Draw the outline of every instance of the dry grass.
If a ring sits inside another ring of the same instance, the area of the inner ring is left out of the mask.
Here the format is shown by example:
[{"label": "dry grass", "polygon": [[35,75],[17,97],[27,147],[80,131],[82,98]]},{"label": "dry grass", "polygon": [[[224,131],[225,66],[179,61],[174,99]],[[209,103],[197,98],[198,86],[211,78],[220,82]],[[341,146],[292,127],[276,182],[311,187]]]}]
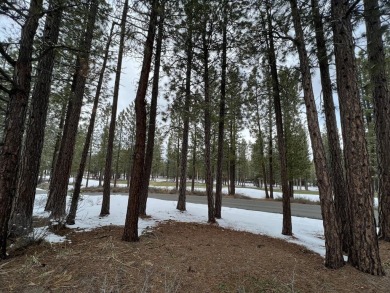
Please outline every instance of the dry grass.
[{"label": "dry grass", "polygon": [[[361,273],[349,266],[336,270],[330,270],[323,267],[323,259],[300,246],[263,236],[223,229],[215,225],[205,225],[190,223],[179,223],[168,221],[144,234],[139,243],[129,243],[121,241],[122,227],[106,227],[87,232],[63,231],[71,242],[52,245],[44,242],[39,245],[33,245],[22,251],[18,251],[9,259],[0,263],[0,292],[388,292],[390,277],[376,277]],[[390,243],[381,243],[382,260],[388,274],[390,274]]]}]

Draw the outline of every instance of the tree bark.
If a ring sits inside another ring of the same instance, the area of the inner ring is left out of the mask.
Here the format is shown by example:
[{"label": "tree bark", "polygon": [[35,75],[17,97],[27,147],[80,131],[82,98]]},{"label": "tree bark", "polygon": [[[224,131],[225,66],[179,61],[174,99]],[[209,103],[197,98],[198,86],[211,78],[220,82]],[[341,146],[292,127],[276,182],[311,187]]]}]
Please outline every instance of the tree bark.
[{"label": "tree bark", "polygon": [[219,106],[218,138],[217,162],[216,179],[215,207],[215,216],[218,220],[221,218],[222,200],[222,176],[224,152],[224,139],[225,117],[226,91],[226,82],[227,60],[227,12],[228,4],[226,0],[222,3],[223,7],[223,12],[222,35],[222,53],[221,76],[221,94]]},{"label": "tree bark", "polygon": [[268,120],[269,126],[269,131],[268,150],[268,156],[269,162],[268,160],[269,166],[269,188],[270,198],[272,199],[274,198],[273,193],[273,188],[274,178],[273,173],[274,175],[273,168],[273,139],[272,112],[272,100],[270,97],[269,102],[269,122]]},{"label": "tree bark", "polygon": [[209,77],[209,41],[210,33],[207,28],[207,21],[206,17],[203,24],[202,39],[202,46],[203,70],[204,93],[205,97],[204,112],[205,152],[205,173],[206,193],[208,205],[208,223],[215,223],[214,204],[212,185],[211,155],[211,112],[211,103]]},{"label": "tree bark", "polygon": [[384,271],[380,260],[378,242],[373,207],[373,200],[372,183],[370,173],[367,146],[365,138],[365,130],[359,92],[351,22],[350,1],[332,0],[331,4],[333,33],[336,65],[337,83],[344,148],[344,155],[349,202],[349,215],[351,226],[351,246],[349,250],[348,262],[359,270],[375,275],[383,275]]},{"label": "tree bark", "polygon": [[61,140],[63,133],[64,126],[65,122],[65,119],[67,115],[67,105],[68,105],[67,101],[63,101],[62,107],[61,110],[61,114],[57,132],[55,143],[55,145],[52,158],[50,173],[50,177],[49,181],[50,183],[54,172],[55,166],[57,160],[59,148],[60,148]]},{"label": "tree bark", "polygon": [[315,29],[317,50],[317,58],[319,63],[325,113],[328,143],[330,152],[330,165],[332,172],[332,182],[334,193],[334,199],[337,217],[341,231],[343,251],[347,252],[350,245],[350,230],[347,215],[347,209],[348,203],[347,190],[345,180],[345,176],[342,163],[342,157],[337,125],[331,80],[329,70],[329,64],[323,25],[321,16],[319,10],[318,0],[311,0],[312,10],[312,17]]},{"label": "tree bark", "polygon": [[138,233],[139,201],[139,193],[142,186],[142,179],[144,175],[145,150],[146,136],[146,103],[145,99],[147,90],[149,74],[151,66],[154,39],[155,35],[157,14],[158,14],[158,0],[153,0],[152,5],[149,23],[147,36],[144,48],[144,55],[141,73],[135,101],[136,125],[136,137],[130,183],[129,198],[126,217],[124,230],[122,240],[126,241],[135,242],[139,240]]},{"label": "tree bark", "polygon": [[390,242],[390,157],[389,153],[390,147],[390,95],[388,87],[388,79],[386,71],[386,57],[382,38],[381,17],[378,0],[364,1],[367,42],[368,61],[370,70],[370,78],[372,86],[372,90],[375,120],[375,129],[377,141],[377,156],[378,164],[379,186],[378,199],[379,197],[379,238]]},{"label": "tree bark", "polygon": [[113,102],[111,110],[111,118],[108,138],[105,165],[104,174],[103,193],[103,197],[100,215],[102,217],[109,215],[110,211],[110,195],[111,185],[112,165],[113,149],[115,133],[116,123],[117,106],[118,102],[119,90],[122,67],[122,62],[126,32],[126,22],[128,10],[128,0],[125,0],[123,8],[122,16],[121,20],[120,41],[119,45],[117,65],[116,70],[114,90],[113,97]]},{"label": "tree bark", "polygon": [[0,254],[0,258],[6,259],[6,249],[8,233],[8,226],[17,185],[17,176],[21,151],[26,113],[31,83],[33,42],[41,15],[42,5],[42,0],[31,0],[28,13],[26,17],[26,21],[22,27],[18,59],[13,63],[14,68],[11,91],[10,91],[4,130],[3,143],[0,153],[0,246],[1,250]]},{"label": "tree bark", "polygon": [[186,54],[186,74],[185,97],[184,105],[183,126],[181,157],[180,181],[178,201],[176,208],[181,211],[186,211],[186,192],[187,170],[188,143],[189,129],[189,117],[191,98],[191,78],[193,57],[192,22],[192,15],[193,11],[191,7],[189,10],[187,24]]},{"label": "tree bark", "polygon": [[292,14],[296,37],[295,44],[297,48],[300,62],[300,68],[302,76],[302,81],[308,126],[310,136],[317,179],[318,179],[319,192],[321,205],[321,212],[323,221],[325,240],[325,266],[334,269],[340,268],[344,265],[344,261],[342,251],[341,232],[338,224],[335,207],[333,199],[333,194],[331,178],[329,175],[326,160],[325,149],[322,142],[321,133],[318,121],[318,115],[312,85],[309,63],[303,32],[299,10],[297,6],[297,0],[290,0]]},{"label": "tree bark", "polygon": [[146,209],[148,194],[149,182],[152,168],[155,139],[157,108],[158,91],[159,87],[161,55],[163,38],[164,30],[164,6],[165,0],[162,0],[158,15],[159,15],[158,27],[158,31],[156,43],[156,49],[154,65],[154,71],[151,102],[149,118],[148,135],[146,151],[143,181],[140,196],[140,216],[146,216]]},{"label": "tree bark", "polygon": [[271,73],[273,93],[274,107],[275,111],[278,141],[279,156],[280,162],[281,182],[282,186],[283,200],[283,222],[282,235],[292,235],[291,209],[290,202],[290,194],[288,184],[287,162],[286,153],[286,145],[284,132],[283,127],[283,119],[281,107],[280,90],[277,69],[275,49],[274,45],[273,28],[272,24],[271,15],[269,10],[267,7],[268,38],[268,57]]},{"label": "tree bark", "polygon": [[58,1],[50,1],[43,34],[43,50],[47,52],[38,63],[37,72],[37,79],[31,97],[31,109],[28,118],[25,141],[19,163],[18,182],[15,201],[10,226],[11,233],[15,236],[20,236],[31,232],[32,228],[32,216],[35,197],[35,193],[40,166],[40,162],[43,146],[47,114],[55,55],[55,51],[52,46],[57,44],[62,13],[62,8],[58,7]]},{"label": "tree bark", "polygon": [[45,209],[51,212],[51,218],[57,221],[62,221],[65,214],[66,200],[69,176],[70,174],[73,157],[76,138],[83,98],[86,81],[89,69],[89,60],[95,22],[98,9],[98,0],[91,0],[89,11],[88,13],[87,28],[79,46],[80,52],[77,57],[70,98],[65,126],[60,148],[49,190],[49,199]]},{"label": "tree bark", "polygon": [[229,176],[230,182],[229,187],[230,185],[229,195],[235,195],[236,174],[236,150],[235,125],[235,121],[234,117],[230,123],[230,135],[229,156]]},{"label": "tree bark", "polygon": [[73,192],[72,199],[69,212],[66,221],[67,224],[71,225],[75,224],[75,221],[80,195],[82,180],[87,160],[89,150],[90,150],[91,141],[93,133],[99,101],[102,86],[109,53],[109,49],[111,44],[113,33],[115,23],[113,21],[111,28],[110,33],[105,49],[105,55],[104,55],[102,67],[100,71],[99,78],[94,99],[90,120],[82,153],[78,171],[75,180],[75,184]]}]

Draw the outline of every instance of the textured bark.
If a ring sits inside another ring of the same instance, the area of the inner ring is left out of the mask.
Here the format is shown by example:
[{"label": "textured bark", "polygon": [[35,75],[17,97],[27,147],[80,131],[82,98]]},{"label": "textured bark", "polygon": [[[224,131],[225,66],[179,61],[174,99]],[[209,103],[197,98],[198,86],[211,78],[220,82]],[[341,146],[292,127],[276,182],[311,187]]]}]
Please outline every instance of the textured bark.
[{"label": "textured bark", "polygon": [[18,58],[15,63],[12,84],[12,88],[9,95],[9,100],[5,122],[3,145],[0,151],[0,246],[1,250],[0,254],[0,258],[6,259],[6,249],[8,233],[8,226],[17,185],[17,176],[22,144],[25,119],[30,89],[32,65],[31,63],[33,48],[33,43],[42,9],[42,0],[31,0],[28,13],[26,17],[26,21],[22,27]]},{"label": "textured bark", "polygon": [[222,170],[224,154],[224,139],[225,117],[226,91],[226,82],[227,60],[227,5],[228,5],[227,1],[223,1],[223,12],[222,35],[222,53],[221,76],[221,94],[219,106],[218,138],[217,164],[216,175],[216,182],[215,205],[215,216],[217,219],[221,218],[222,198]]},{"label": "textured bark", "polygon": [[73,77],[72,86],[66,121],[62,138],[59,152],[49,190],[49,199],[46,205],[46,210],[51,211],[51,218],[58,221],[62,221],[65,215],[66,200],[69,177],[72,163],[77,132],[82,104],[83,97],[87,76],[88,76],[90,51],[93,35],[94,26],[98,9],[98,0],[91,0],[87,23],[87,28],[79,46],[80,52],[77,57],[74,76]]},{"label": "textured bark", "polygon": [[318,115],[312,86],[311,75],[309,64],[309,60],[306,48],[305,43],[299,10],[297,6],[297,0],[290,0],[292,14],[296,37],[295,44],[297,48],[300,62],[300,68],[302,76],[302,83],[304,94],[304,99],[306,107],[306,114],[311,142],[320,198],[321,206],[321,212],[323,221],[325,240],[325,266],[334,269],[342,267],[344,263],[342,252],[341,232],[338,224],[335,207],[333,199],[333,194],[331,178],[329,175],[326,160],[325,149],[322,142],[321,133],[318,121]]},{"label": "textured bark", "polygon": [[365,138],[365,131],[359,93],[356,63],[354,53],[354,49],[349,1],[331,0],[333,34],[336,66],[337,83],[344,148],[344,155],[349,203],[349,217],[351,225],[351,246],[349,250],[348,262],[359,270],[375,275],[384,275],[380,259],[373,207],[373,200],[372,183],[370,173],[367,146]]},{"label": "textured bark", "polygon": [[196,158],[197,140],[197,128],[195,123],[194,128],[194,135],[193,142],[192,159],[192,175],[191,192],[193,193],[195,189],[195,182],[196,164]]},{"label": "textured bark", "polygon": [[229,195],[235,195],[236,173],[236,155],[235,128],[235,120],[233,117],[233,121],[230,121],[230,135],[229,156],[229,184],[230,188],[229,189]]},{"label": "textured bark", "polygon": [[89,151],[91,147],[91,142],[94,128],[99,101],[100,96],[103,83],[104,75],[107,63],[109,53],[109,49],[111,44],[114,26],[113,22],[110,33],[105,49],[105,55],[104,55],[102,67],[100,71],[99,78],[94,99],[91,115],[89,123],[85,141],[77,174],[75,180],[74,188],[72,198],[70,209],[66,221],[67,224],[71,225],[75,224],[75,219],[77,211],[79,198],[80,198],[81,185]]},{"label": "textured bark", "polygon": [[136,137],[130,183],[129,196],[127,211],[124,230],[121,240],[134,242],[139,240],[138,233],[139,201],[139,193],[142,186],[142,181],[144,169],[145,155],[146,131],[146,103],[145,99],[147,90],[149,74],[151,66],[154,39],[156,27],[156,22],[158,11],[158,0],[153,0],[152,5],[149,23],[147,36],[144,48],[144,55],[138,88],[135,100],[136,126]]},{"label": "textured bark", "polygon": [[342,161],[342,156],[338,132],[337,125],[331,80],[329,70],[329,63],[322,19],[319,11],[318,0],[311,0],[312,10],[312,17],[315,29],[317,50],[317,55],[320,71],[322,89],[327,132],[327,136],[329,144],[330,156],[330,167],[332,171],[331,175],[334,194],[336,213],[341,231],[343,251],[347,252],[350,245],[350,229],[347,214],[348,199],[345,178]]},{"label": "textured bark", "polygon": [[388,87],[388,78],[386,72],[386,65],[385,52],[383,44],[380,14],[378,0],[364,1],[366,27],[367,43],[368,60],[370,71],[370,78],[372,86],[372,91],[374,108],[375,124],[375,129],[377,141],[377,152],[379,183],[379,190],[378,194],[379,202],[379,237],[386,241],[390,241],[390,156],[389,152],[390,148],[390,95]]},{"label": "textured bark", "polygon": [[270,105],[269,110],[269,138],[268,142],[269,148],[268,146],[269,168],[269,188],[270,198],[272,199],[274,198],[273,193],[273,185],[274,181],[273,170],[273,140],[272,111],[272,100],[270,97],[269,102]]},{"label": "textured bark", "polygon": [[260,152],[261,166],[264,178],[264,186],[265,190],[266,198],[269,198],[269,195],[267,183],[267,178],[265,161],[264,152],[264,141],[263,134],[261,129],[260,114],[260,110],[259,105],[260,101],[258,99],[258,93],[257,82],[256,85],[256,116],[257,122],[258,132],[260,143]]},{"label": "textured bark", "polygon": [[126,34],[126,22],[128,10],[128,0],[126,0],[124,3],[121,21],[120,39],[115,79],[113,98],[113,102],[111,110],[111,118],[107,146],[104,174],[103,193],[103,197],[100,215],[101,217],[109,215],[110,211],[110,192],[111,186],[112,164],[113,150],[115,134],[117,110],[117,106],[118,102],[120,81],[122,70],[122,61],[124,49],[124,45]]},{"label": "textured bark", "polygon": [[49,1],[49,9],[46,18],[43,36],[43,50],[47,51],[38,64],[36,81],[31,98],[30,112],[28,118],[25,141],[19,163],[18,182],[15,202],[10,225],[11,233],[15,236],[20,236],[30,232],[32,228],[32,216],[35,194],[40,166],[40,162],[43,146],[48,106],[53,68],[55,56],[55,50],[51,47],[57,44],[62,13],[62,9],[58,7],[58,1]]},{"label": "textured bark", "polygon": [[52,158],[51,165],[50,174],[50,178],[49,182],[51,182],[51,179],[53,175],[55,166],[57,159],[62,137],[65,121],[65,119],[67,115],[67,108],[68,103],[64,100],[61,110],[61,114],[59,123],[56,137],[55,141],[55,145]]},{"label": "textured bark", "polygon": [[149,118],[148,133],[146,152],[143,181],[140,196],[140,215],[145,217],[146,213],[146,208],[148,195],[149,181],[151,173],[152,168],[154,147],[155,137],[156,123],[157,109],[157,104],[160,74],[160,65],[162,45],[163,40],[164,18],[164,1],[162,1],[159,11],[158,31],[156,43],[156,50],[154,64],[154,72],[152,89],[152,93]]},{"label": "textured bark", "polygon": [[186,54],[186,74],[185,97],[184,105],[183,126],[182,142],[181,155],[181,161],[180,180],[179,193],[178,200],[176,208],[181,211],[186,211],[186,191],[187,169],[188,142],[189,130],[189,115],[191,99],[191,78],[193,57],[192,22],[192,15],[193,11],[190,7],[188,15],[187,26]]},{"label": "textured bark", "polygon": [[202,58],[204,68],[203,68],[204,98],[204,118],[205,160],[205,173],[206,193],[208,205],[208,223],[215,223],[214,204],[212,185],[211,155],[211,103],[209,77],[209,31],[207,31],[207,20],[204,20],[202,35]]},{"label": "textured bark", "polygon": [[277,69],[275,50],[273,36],[273,32],[272,21],[269,9],[267,9],[268,36],[268,59],[271,72],[273,97],[276,120],[279,155],[280,163],[281,181],[283,197],[283,220],[282,235],[292,235],[291,211],[290,200],[290,194],[288,184],[287,162],[286,153],[286,145],[283,127],[283,119],[281,106],[280,91]]}]

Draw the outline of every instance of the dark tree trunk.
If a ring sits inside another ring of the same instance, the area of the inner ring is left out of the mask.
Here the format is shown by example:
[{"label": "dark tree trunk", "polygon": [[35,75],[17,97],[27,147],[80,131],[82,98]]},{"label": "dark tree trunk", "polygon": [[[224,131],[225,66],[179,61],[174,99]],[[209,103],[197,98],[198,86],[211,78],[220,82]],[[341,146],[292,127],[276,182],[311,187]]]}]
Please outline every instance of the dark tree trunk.
[{"label": "dark tree trunk", "polygon": [[217,168],[216,173],[216,182],[215,205],[215,216],[218,220],[221,218],[222,198],[222,170],[224,154],[224,139],[225,117],[226,91],[226,82],[227,60],[227,9],[228,4],[226,0],[223,3],[223,12],[222,35],[222,53],[221,76],[221,94],[219,108],[218,138]]},{"label": "dark tree trunk", "polygon": [[320,70],[322,88],[326,121],[327,135],[330,154],[330,162],[332,182],[334,194],[336,213],[341,231],[343,250],[347,252],[350,244],[350,230],[347,215],[347,192],[345,180],[345,176],[342,163],[342,157],[340,143],[337,126],[333,97],[331,80],[329,70],[329,64],[323,25],[321,16],[319,11],[318,0],[311,0],[312,10],[312,16],[314,24],[316,36],[317,54]]},{"label": "dark tree trunk", "polygon": [[181,211],[186,211],[186,191],[187,169],[188,142],[189,130],[189,117],[191,98],[191,80],[192,66],[193,52],[192,29],[192,14],[193,12],[191,8],[188,15],[187,28],[186,53],[187,62],[186,60],[186,74],[185,97],[184,105],[183,126],[182,144],[181,153],[181,159],[180,182],[179,193],[178,200],[176,208]]},{"label": "dark tree trunk", "polygon": [[375,275],[383,275],[384,273],[380,260],[378,242],[373,207],[373,200],[372,183],[370,173],[367,146],[365,138],[365,130],[359,92],[351,22],[351,13],[350,1],[332,0],[331,3],[333,32],[339,102],[343,138],[345,166],[349,201],[349,217],[351,225],[351,246],[349,250],[348,262],[359,270]]},{"label": "dark tree trunk", "polygon": [[230,135],[229,156],[229,172],[230,186],[229,195],[235,195],[236,173],[236,152],[235,131],[235,120],[233,117],[233,121],[230,122]]},{"label": "dark tree trunk", "polygon": [[111,44],[114,27],[114,23],[112,23],[110,34],[106,45],[104,57],[102,67],[100,73],[95,95],[94,100],[92,111],[86,136],[85,142],[83,148],[79,168],[76,176],[70,209],[66,221],[67,224],[71,225],[75,224],[75,219],[77,211],[78,203],[80,195],[82,180],[87,160],[88,155],[88,151],[90,150],[91,141],[93,133],[99,101],[102,86],[109,53],[110,44]]},{"label": "dark tree trunk", "polygon": [[379,237],[386,241],[390,241],[390,157],[389,153],[390,147],[390,95],[388,87],[388,78],[386,72],[386,65],[385,52],[383,44],[380,14],[378,0],[364,1],[366,27],[368,60],[370,71],[370,77],[373,90],[373,98],[375,121],[375,127],[377,142],[377,152],[379,183],[379,190],[378,194],[379,202]]},{"label": "dark tree trunk", "polygon": [[113,149],[115,133],[117,108],[119,92],[120,81],[122,70],[122,61],[124,48],[124,44],[126,35],[126,22],[128,10],[128,0],[126,0],[124,3],[121,21],[120,39],[116,71],[113,98],[113,102],[111,112],[111,118],[108,138],[105,165],[104,174],[103,193],[103,197],[100,215],[102,217],[109,215],[110,211],[110,195],[111,185],[112,165]]},{"label": "dark tree trunk", "polygon": [[283,198],[283,222],[282,235],[292,235],[291,209],[290,202],[290,194],[288,184],[287,162],[286,153],[286,145],[284,132],[283,127],[283,117],[281,107],[280,92],[277,69],[276,58],[273,36],[273,32],[272,21],[269,9],[267,9],[268,35],[268,56],[271,73],[273,93],[274,104],[277,130],[280,165],[281,179]]},{"label": "dark tree trunk", "polygon": [[68,183],[73,157],[76,138],[83,98],[86,81],[88,75],[90,50],[93,37],[94,26],[98,9],[98,0],[91,0],[90,7],[88,14],[87,28],[79,47],[81,51],[77,57],[74,76],[73,75],[72,87],[66,122],[59,152],[49,190],[49,199],[45,209],[51,212],[51,216],[54,220],[61,221],[65,215],[66,200]]},{"label": "dark tree trunk", "polygon": [[[23,138],[24,127],[30,89],[31,80],[33,43],[41,14],[42,6],[42,0],[31,0],[26,21],[22,27],[18,60],[13,64],[14,71],[12,81],[12,88],[9,94],[9,99],[5,121],[3,144],[0,153],[0,246],[1,250],[0,254],[0,258],[6,259],[6,249],[8,233],[8,226],[17,185],[17,176]],[[38,176],[37,172],[34,176]]]},{"label": "dark tree trunk", "polygon": [[164,31],[164,0],[162,0],[159,12],[158,31],[156,43],[156,49],[154,65],[154,71],[151,102],[149,118],[148,135],[146,151],[143,181],[140,196],[140,215],[145,217],[146,213],[146,208],[148,195],[149,181],[152,169],[154,146],[156,125],[157,107],[158,92],[160,75],[160,66],[161,54]]},{"label": "dark tree trunk", "polygon": [[212,185],[211,155],[211,99],[210,95],[209,72],[209,39],[210,35],[207,26],[207,20],[205,19],[203,24],[202,39],[202,54],[204,70],[203,75],[205,102],[204,108],[204,112],[205,152],[205,173],[206,193],[208,205],[208,223],[215,223],[214,204]]},{"label": "dark tree trunk", "polygon": [[261,128],[260,116],[260,112],[259,105],[260,101],[258,100],[258,96],[257,89],[258,91],[257,84],[256,85],[256,116],[258,129],[258,133],[260,142],[260,152],[261,166],[263,174],[264,184],[266,197],[268,200],[269,196],[267,182],[267,178],[265,162],[264,151],[264,140]]},{"label": "dark tree trunk", "polygon": [[119,169],[119,162],[121,149],[122,139],[123,129],[123,125],[121,125],[119,132],[119,141],[117,153],[116,158],[115,172],[114,179],[114,188],[118,187],[117,186],[117,179],[120,178]]},{"label": "dark tree trunk", "polygon": [[326,160],[325,149],[322,142],[320,127],[318,121],[318,115],[312,85],[309,63],[304,37],[299,10],[297,6],[297,0],[290,0],[291,8],[296,36],[296,40],[295,44],[298,51],[300,63],[300,68],[302,76],[302,83],[306,108],[306,113],[313,154],[314,161],[318,182],[324,230],[326,255],[325,253],[325,266],[334,269],[342,267],[344,263],[342,251],[341,232],[337,219],[335,207],[333,199],[333,194],[331,178],[329,175]]},{"label": "dark tree trunk", "polygon": [[63,101],[60,119],[57,132],[53,154],[51,165],[50,173],[50,177],[49,181],[51,182],[51,179],[53,175],[55,166],[56,163],[61,142],[61,139],[63,132],[65,121],[65,119],[67,115],[67,108],[68,103],[65,101]]},{"label": "dark tree trunk", "polygon": [[274,181],[273,170],[273,137],[272,130],[273,132],[272,121],[272,99],[269,99],[270,106],[269,109],[269,139],[268,143],[269,147],[268,151],[269,167],[269,180],[270,198],[272,199],[274,198],[273,193],[273,185]]},{"label": "dark tree trunk", "polygon": [[193,193],[195,189],[195,185],[196,161],[196,157],[197,139],[197,129],[196,124],[195,122],[194,129],[194,135],[193,144],[192,161],[192,177],[191,192]]},{"label": "dark tree trunk", "polygon": [[129,198],[126,217],[124,230],[122,240],[127,241],[134,242],[139,240],[138,233],[139,203],[139,193],[142,186],[142,181],[144,174],[145,151],[146,135],[146,103],[145,99],[147,90],[149,74],[151,66],[156,25],[158,10],[158,0],[153,0],[152,5],[149,23],[147,36],[144,48],[144,55],[141,73],[135,101],[136,125],[136,137],[131,175],[129,194]]},{"label": "dark tree trunk", "polygon": [[37,184],[37,177],[40,167],[40,160],[43,147],[47,113],[50,92],[52,73],[55,56],[55,52],[52,46],[56,44],[58,40],[59,31],[62,14],[62,10],[55,1],[49,1],[49,11],[46,17],[45,26],[43,36],[43,50],[47,52],[39,62],[37,70],[37,79],[32,93],[30,111],[27,124],[25,143],[23,146],[22,155],[19,164],[18,183],[15,202],[10,227],[12,235],[19,236],[31,232],[32,227],[32,215],[35,197],[35,192]]}]

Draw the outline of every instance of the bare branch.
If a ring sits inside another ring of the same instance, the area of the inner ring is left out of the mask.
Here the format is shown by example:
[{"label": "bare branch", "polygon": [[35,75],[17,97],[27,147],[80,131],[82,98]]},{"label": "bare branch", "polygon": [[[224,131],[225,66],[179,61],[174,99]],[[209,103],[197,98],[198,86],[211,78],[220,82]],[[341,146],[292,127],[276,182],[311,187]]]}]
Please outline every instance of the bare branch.
[{"label": "bare branch", "polygon": [[0,53],[9,64],[13,67],[15,66],[16,62],[6,51],[3,46],[3,43],[0,43]]}]

